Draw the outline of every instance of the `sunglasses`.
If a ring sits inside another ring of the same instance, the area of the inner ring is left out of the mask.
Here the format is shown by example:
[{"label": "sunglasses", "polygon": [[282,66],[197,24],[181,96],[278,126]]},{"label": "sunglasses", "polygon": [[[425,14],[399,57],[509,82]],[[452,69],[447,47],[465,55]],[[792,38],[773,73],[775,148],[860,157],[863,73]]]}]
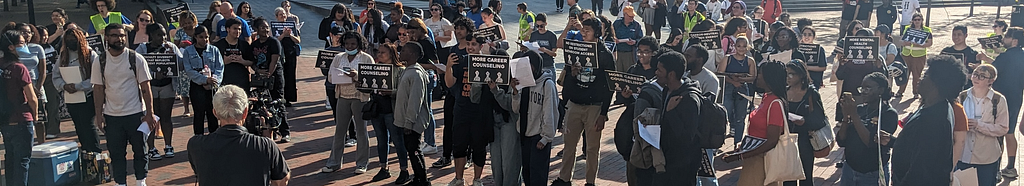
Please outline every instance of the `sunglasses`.
[{"label": "sunglasses", "polygon": [[432,9],[434,8],[430,9],[430,11],[441,11],[441,9]]},{"label": "sunglasses", "polygon": [[547,25],[538,24],[534,26],[537,28],[545,28],[546,26]]},{"label": "sunglasses", "polygon": [[147,23],[152,21],[150,20],[152,19],[139,19],[139,22],[147,22]]}]

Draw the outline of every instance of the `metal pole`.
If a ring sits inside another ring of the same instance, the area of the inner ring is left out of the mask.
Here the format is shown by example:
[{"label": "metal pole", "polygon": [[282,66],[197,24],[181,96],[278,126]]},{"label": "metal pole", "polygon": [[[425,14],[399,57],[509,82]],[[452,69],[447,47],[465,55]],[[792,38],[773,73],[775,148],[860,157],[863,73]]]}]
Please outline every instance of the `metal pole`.
[{"label": "metal pole", "polygon": [[973,17],[974,9],[976,0],[971,0],[971,3],[969,15],[968,17]]},{"label": "metal pole", "polygon": [[4,0],[4,11],[10,11],[9,8],[10,0]]},{"label": "metal pole", "polygon": [[28,5],[29,23],[36,25],[36,18],[34,4],[34,0],[29,0],[27,1]]},{"label": "metal pole", "polygon": [[927,10],[925,24],[926,26],[930,26],[930,18],[932,6],[932,0],[928,0],[928,6]]},{"label": "metal pole", "polygon": [[998,5],[997,4],[997,8],[996,19],[998,20],[1000,18],[1001,12],[1001,8],[1003,4],[1003,1],[1002,0],[998,0],[996,1]]}]

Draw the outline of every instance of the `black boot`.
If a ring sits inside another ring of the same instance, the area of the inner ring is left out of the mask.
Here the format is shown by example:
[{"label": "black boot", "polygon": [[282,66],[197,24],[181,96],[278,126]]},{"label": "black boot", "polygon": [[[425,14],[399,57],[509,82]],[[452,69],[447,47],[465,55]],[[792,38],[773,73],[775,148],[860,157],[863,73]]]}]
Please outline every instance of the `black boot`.
[{"label": "black boot", "polygon": [[380,168],[378,172],[372,179],[373,182],[379,181],[392,177],[392,176],[388,169],[386,168]]},{"label": "black boot", "polygon": [[395,181],[395,184],[398,185],[403,185],[407,184],[412,180],[410,176],[408,171],[404,170],[402,170],[401,172],[400,170],[400,174],[398,177]]}]

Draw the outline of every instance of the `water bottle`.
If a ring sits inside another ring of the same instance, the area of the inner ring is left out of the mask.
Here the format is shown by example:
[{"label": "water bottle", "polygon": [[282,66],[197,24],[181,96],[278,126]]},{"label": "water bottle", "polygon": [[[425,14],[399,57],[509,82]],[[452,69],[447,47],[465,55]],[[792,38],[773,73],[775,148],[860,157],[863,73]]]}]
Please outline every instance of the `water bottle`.
[{"label": "water bottle", "polygon": [[211,77],[211,73],[212,73],[208,65],[204,65],[204,67],[202,71],[201,72],[204,76],[209,77]]}]

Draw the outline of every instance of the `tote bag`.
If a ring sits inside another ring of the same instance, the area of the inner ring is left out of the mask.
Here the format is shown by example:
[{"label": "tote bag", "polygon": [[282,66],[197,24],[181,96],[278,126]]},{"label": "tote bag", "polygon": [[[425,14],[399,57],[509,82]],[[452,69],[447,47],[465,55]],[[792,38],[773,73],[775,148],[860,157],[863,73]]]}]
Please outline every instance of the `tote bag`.
[{"label": "tote bag", "polygon": [[[788,181],[801,180],[805,179],[801,162],[799,151],[797,144],[798,134],[790,133],[789,131],[788,120],[783,120],[787,123],[783,126],[784,132],[779,138],[778,142],[774,148],[765,153],[765,179],[764,184],[766,185],[777,182]],[[771,108],[775,102],[779,102],[782,106],[780,99],[772,100],[772,104],[769,104],[768,112],[769,122],[772,115]]]}]

